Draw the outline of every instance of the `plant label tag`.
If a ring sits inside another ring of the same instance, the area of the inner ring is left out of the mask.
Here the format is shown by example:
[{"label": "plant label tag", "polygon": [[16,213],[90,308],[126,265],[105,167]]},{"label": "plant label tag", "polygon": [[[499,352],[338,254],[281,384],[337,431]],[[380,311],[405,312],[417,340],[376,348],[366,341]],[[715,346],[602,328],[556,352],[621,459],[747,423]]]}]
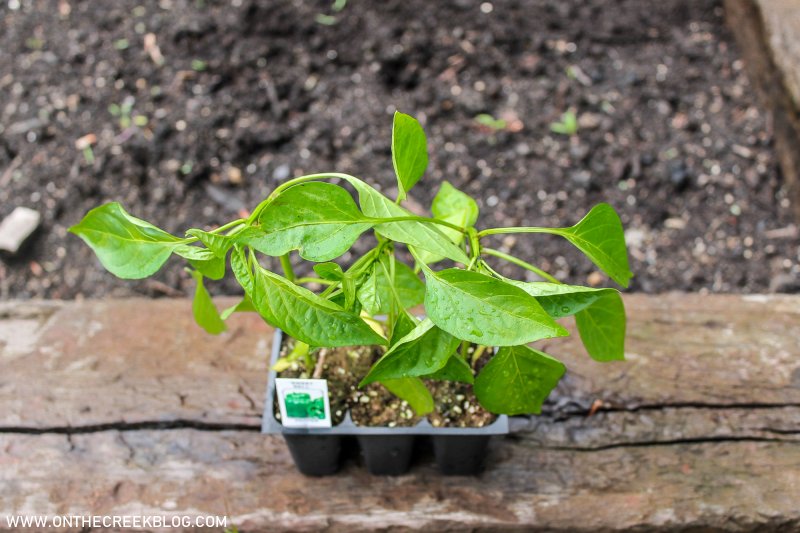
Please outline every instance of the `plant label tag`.
[{"label": "plant label tag", "polygon": [[327,379],[300,379],[276,378],[276,390],[281,417],[282,425],[288,428],[328,428],[332,426],[329,402]]}]

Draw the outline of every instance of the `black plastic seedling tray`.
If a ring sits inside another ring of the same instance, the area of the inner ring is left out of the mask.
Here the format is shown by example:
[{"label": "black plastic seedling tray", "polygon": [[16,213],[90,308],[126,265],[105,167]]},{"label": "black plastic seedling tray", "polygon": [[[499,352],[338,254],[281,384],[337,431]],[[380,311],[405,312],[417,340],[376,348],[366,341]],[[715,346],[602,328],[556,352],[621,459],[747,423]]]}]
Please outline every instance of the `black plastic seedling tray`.
[{"label": "black plastic seedling tray", "polygon": [[[509,433],[509,418],[502,414],[490,425],[479,428],[464,428],[434,427],[426,419],[411,427],[367,427],[354,424],[348,411],[342,423],[330,428],[286,428],[274,417],[275,387],[276,372],[270,369],[262,427],[262,434],[282,434],[300,473],[312,476],[332,475],[340,468],[343,442],[348,437],[356,437],[367,470],[374,475],[400,475],[408,471],[412,463],[415,439],[428,437],[432,440],[436,462],[441,472],[446,475],[476,475],[482,470],[489,440],[494,435],[504,435]],[[282,330],[275,330],[270,368],[276,363],[279,357],[282,340]]]}]

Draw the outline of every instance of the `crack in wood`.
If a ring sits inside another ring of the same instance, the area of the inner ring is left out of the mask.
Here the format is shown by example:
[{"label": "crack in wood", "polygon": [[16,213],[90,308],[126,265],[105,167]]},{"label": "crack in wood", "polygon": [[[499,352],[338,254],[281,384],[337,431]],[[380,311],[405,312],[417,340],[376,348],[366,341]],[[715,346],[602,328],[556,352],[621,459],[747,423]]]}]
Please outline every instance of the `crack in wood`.
[{"label": "crack in wood", "polygon": [[233,423],[221,423],[207,422],[185,419],[178,419],[165,421],[115,422],[75,426],[59,426],[37,427],[15,426],[0,426],[0,434],[25,434],[34,435],[57,434],[71,435],[96,433],[108,431],[118,431],[123,432],[134,431],[159,430],[192,429],[202,431],[249,431],[258,432],[262,429],[260,424]]},{"label": "crack in wood", "polygon": [[593,413],[590,407],[583,407],[589,402],[582,402],[572,400],[565,406],[556,406],[551,409],[544,408],[542,417],[518,417],[527,422],[543,418],[551,418],[555,423],[578,417],[587,417],[591,414],[607,413],[632,413],[648,411],[664,411],[670,409],[678,410],[683,409],[731,410],[778,409],[800,408],[800,403],[756,403],[752,402],[742,403],[729,403],[675,402],[660,404],[641,404],[615,405],[611,403],[605,403]]},{"label": "crack in wood", "polygon": [[713,444],[729,442],[754,442],[779,443],[800,446],[800,442],[793,440],[768,437],[746,436],[711,436],[707,437],[672,439],[657,441],[639,441],[612,443],[595,446],[553,446],[541,445],[536,447],[548,450],[575,452],[595,452],[615,449],[689,445],[698,444]]}]

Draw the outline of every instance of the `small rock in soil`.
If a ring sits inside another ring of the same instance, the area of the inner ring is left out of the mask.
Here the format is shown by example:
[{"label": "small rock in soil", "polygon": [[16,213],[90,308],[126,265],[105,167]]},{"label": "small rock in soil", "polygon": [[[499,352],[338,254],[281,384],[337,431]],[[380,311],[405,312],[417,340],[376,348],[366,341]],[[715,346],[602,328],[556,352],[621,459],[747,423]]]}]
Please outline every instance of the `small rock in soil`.
[{"label": "small rock in soil", "polygon": [[583,188],[588,187],[591,183],[591,175],[588,171],[584,170],[580,170],[571,173],[571,180],[577,185]]},{"label": "small rock in soil", "polygon": [[800,279],[796,275],[788,274],[779,274],[772,279],[770,283],[770,292],[777,293],[800,293]]},{"label": "small rock in soil", "polygon": [[604,280],[603,274],[597,271],[594,271],[587,276],[587,283],[592,287],[596,287],[602,284]]},{"label": "small rock in soil", "polygon": [[272,176],[275,181],[282,181],[286,180],[289,176],[291,171],[289,165],[283,164],[277,167],[276,167],[274,171]]},{"label": "small rock in soil", "polygon": [[689,173],[686,164],[682,161],[678,161],[670,164],[669,169],[669,178],[671,183],[677,191],[682,191],[686,189],[689,184]]},{"label": "small rock in soil", "polygon": [[0,249],[13,253],[16,253],[28,237],[38,228],[41,218],[40,214],[36,211],[25,207],[16,207],[13,212],[0,223]]}]

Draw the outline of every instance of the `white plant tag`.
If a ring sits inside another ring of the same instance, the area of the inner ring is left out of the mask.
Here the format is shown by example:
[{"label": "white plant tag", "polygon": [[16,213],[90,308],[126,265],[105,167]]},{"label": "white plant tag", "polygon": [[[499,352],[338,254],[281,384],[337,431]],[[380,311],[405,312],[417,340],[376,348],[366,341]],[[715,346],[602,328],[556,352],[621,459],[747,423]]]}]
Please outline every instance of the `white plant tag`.
[{"label": "white plant tag", "polygon": [[328,428],[332,427],[329,402],[327,381],[323,379],[302,379],[276,378],[276,390],[281,417],[282,426],[289,428]]}]

